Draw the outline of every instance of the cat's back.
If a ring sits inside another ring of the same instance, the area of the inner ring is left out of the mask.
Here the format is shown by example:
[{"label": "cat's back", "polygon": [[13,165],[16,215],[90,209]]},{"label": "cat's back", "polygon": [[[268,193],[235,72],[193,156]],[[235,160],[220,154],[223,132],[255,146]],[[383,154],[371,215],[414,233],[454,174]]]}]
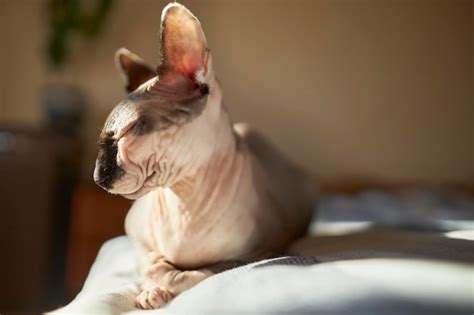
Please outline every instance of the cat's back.
[{"label": "cat's back", "polygon": [[288,229],[295,234],[304,234],[311,218],[312,213],[318,197],[318,186],[314,177],[299,166],[288,159],[271,143],[257,131],[246,124],[242,123],[238,123],[234,125],[234,130],[236,134],[244,143],[255,162],[254,179],[256,182],[256,187],[260,192],[261,195],[274,215],[279,215],[284,228]]}]

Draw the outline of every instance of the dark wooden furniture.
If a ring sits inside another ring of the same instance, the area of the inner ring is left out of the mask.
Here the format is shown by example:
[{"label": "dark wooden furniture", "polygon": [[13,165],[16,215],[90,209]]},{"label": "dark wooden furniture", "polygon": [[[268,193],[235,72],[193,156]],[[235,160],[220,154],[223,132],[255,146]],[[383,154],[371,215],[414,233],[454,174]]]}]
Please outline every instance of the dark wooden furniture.
[{"label": "dark wooden furniture", "polygon": [[77,187],[74,192],[70,217],[70,231],[69,242],[67,250],[66,279],[65,287],[66,293],[66,302],[72,299],[80,290],[99,249],[104,242],[114,237],[124,234],[124,220],[127,212],[132,203],[131,201],[118,196],[111,195],[91,184],[84,184]]}]

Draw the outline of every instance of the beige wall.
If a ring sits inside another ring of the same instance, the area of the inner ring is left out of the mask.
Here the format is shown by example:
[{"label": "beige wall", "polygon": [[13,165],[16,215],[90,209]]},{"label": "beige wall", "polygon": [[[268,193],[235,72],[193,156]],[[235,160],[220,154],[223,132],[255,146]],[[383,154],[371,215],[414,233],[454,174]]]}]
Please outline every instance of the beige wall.
[{"label": "beige wall", "polygon": [[[381,0],[307,1],[183,1],[201,19],[214,55],[215,68],[225,90],[225,102],[236,120],[249,122],[258,127],[288,155],[310,169],[327,177],[368,176],[393,180],[456,181],[474,181],[473,30],[473,5],[471,1],[385,1]],[[154,64],[157,57],[157,36],[160,13],[165,1],[143,0],[119,0],[100,39],[86,42],[75,38],[71,62],[62,73],[51,73],[47,68],[42,54],[47,32],[44,20],[45,0],[0,1],[0,21],[1,31],[0,122],[41,125],[41,113],[39,102],[40,88],[46,84],[60,81],[77,85],[87,91],[91,106],[83,135],[86,142],[86,158],[83,170],[85,178],[89,179],[94,159],[96,138],[107,113],[123,95],[121,81],[114,68],[113,55],[117,47],[126,46]]]}]

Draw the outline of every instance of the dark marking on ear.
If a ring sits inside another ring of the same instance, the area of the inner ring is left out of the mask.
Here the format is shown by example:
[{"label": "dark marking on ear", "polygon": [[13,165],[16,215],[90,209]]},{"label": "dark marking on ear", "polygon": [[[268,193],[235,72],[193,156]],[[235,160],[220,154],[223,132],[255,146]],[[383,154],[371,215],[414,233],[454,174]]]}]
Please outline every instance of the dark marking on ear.
[{"label": "dark marking on ear", "polygon": [[210,87],[206,84],[199,84],[199,89],[201,93],[202,96],[205,96],[209,94],[210,93],[209,88]]},{"label": "dark marking on ear", "polygon": [[103,188],[107,190],[111,189],[113,187],[113,183],[124,175],[124,171],[121,167],[117,165],[117,156],[118,150],[117,141],[113,138],[113,134],[114,133],[110,132],[100,136],[98,145],[99,147],[99,155],[96,163],[96,172],[94,175],[94,179],[97,184]]}]

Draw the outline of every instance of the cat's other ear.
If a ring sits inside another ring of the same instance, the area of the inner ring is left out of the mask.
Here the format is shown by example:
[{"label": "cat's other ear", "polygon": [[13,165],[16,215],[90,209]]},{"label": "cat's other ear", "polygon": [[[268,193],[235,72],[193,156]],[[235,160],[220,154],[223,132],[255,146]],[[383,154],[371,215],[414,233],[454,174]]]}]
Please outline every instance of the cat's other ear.
[{"label": "cat's other ear", "polygon": [[149,66],[139,57],[127,49],[125,48],[120,48],[115,55],[115,59],[117,67],[124,77],[126,81],[126,91],[129,93],[135,90],[142,84],[157,75],[153,68]]},{"label": "cat's other ear", "polygon": [[163,9],[161,20],[161,62],[157,69],[160,79],[183,77],[193,81],[198,81],[200,76],[206,76],[209,69],[210,55],[205,36],[199,21],[189,10],[179,3],[171,3]]}]

